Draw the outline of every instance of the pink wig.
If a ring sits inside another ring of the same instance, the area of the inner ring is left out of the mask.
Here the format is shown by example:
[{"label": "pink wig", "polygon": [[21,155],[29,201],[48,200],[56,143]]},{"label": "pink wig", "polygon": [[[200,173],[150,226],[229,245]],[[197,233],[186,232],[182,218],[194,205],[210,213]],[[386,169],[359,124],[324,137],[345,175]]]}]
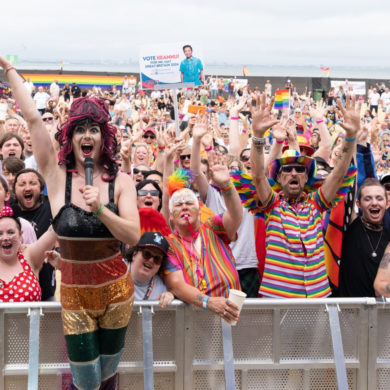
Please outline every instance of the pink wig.
[{"label": "pink wig", "polygon": [[72,147],[72,137],[74,128],[82,122],[89,121],[92,123],[96,123],[100,126],[102,140],[98,163],[101,166],[105,169],[108,176],[105,181],[111,181],[116,175],[118,168],[114,158],[117,146],[117,141],[115,135],[117,130],[110,122],[111,118],[108,109],[107,105],[103,99],[97,98],[84,97],[74,100],[71,106],[68,120],[61,126],[56,134],[56,139],[59,143],[60,149],[58,156],[59,160],[59,164],[65,164],[69,170],[75,167],[75,160]]}]

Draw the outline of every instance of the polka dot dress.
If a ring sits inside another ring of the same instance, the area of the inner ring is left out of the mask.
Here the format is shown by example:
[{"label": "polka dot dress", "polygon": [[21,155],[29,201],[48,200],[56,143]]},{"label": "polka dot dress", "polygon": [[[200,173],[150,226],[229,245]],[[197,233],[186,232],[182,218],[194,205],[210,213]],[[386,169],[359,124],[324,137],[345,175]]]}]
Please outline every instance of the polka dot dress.
[{"label": "polka dot dress", "polygon": [[18,258],[23,268],[23,272],[22,272],[17,275],[8,283],[5,283],[0,277],[0,303],[5,302],[22,302],[41,301],[41,289],[38,280],[27,261],[22,254],[18,251]]}]

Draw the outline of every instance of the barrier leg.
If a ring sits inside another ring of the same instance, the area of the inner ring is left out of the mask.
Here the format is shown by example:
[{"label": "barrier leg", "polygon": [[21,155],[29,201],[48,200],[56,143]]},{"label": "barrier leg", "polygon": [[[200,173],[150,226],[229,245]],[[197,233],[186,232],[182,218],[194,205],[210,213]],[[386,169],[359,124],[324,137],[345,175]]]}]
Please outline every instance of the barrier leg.
[{"label": "barrier leg", "polygon": [[39,359],[39,348],[40,326],[40,316],[42,315],[42,311],[41,307],[36,309],[29,309],[28,317],[30,317],[29,336],[29,363],[28,386],[28,390],[37,390],[38,388]]},{"label": "barrier leg", "polygon": [[233,353],[232,334],[231,326],[222,319],[221,320],[222,327],[223,349],[224,356],[225,376],[226,390],[236,390],[235,383],[234,357]]},{"label": "barrier leg", "polygon": [[152,307],[141,307],[140,311],[142,314],[142,322],[143,344],[143,355],[144,377],[144,390],[154,390],[153,361],[153,350],[152,327]]},{"label": "barrier leg", "polygon": [[347,379],[346,370],[345,360],[342,341],[340,325],[338,312],[339,308],[338,305],[326,305],[328,313],[332,340],[333,349],[335,361],[337,380],[339,390],[348,390],[348,383]]}]

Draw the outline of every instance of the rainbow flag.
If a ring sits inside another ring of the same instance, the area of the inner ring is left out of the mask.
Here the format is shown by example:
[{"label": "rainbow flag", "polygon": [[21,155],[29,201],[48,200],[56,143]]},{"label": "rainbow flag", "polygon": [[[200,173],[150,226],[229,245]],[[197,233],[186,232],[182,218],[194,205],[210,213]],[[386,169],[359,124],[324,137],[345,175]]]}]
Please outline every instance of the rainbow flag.
[{"label": "rainbow flag", "polygon": [[290,93],[289,89],[277,89],[275,93],[275,97],[274,108],[280,110],[285,108],[289,108],[290,102]]},{"label": "rainbow flag", "polygon": [[330,67],[326,67],[320,66],[321,71],[326,74],[326,77],[329,77],[330,73]]},{"label": "rainbow flag", "polygon": [[113,76],[99,75],[61,74],[32,74],[22,73],[22,75],[25,79],[29,77],[35,86],[49,86],[54,80],[58,80],[58,83],[61,88],[65,84],[69,84],[75,83],[81,88],[91,88],[95,86],[103,88],[109,88],[114,85],[121,86],[124,78],[123,76]]},{"label": "rainbow flag", "polygon": [[244,64],[243,69],[243,76],[249,76],[250,75],[249,71],[248,71],[246,66]]}]

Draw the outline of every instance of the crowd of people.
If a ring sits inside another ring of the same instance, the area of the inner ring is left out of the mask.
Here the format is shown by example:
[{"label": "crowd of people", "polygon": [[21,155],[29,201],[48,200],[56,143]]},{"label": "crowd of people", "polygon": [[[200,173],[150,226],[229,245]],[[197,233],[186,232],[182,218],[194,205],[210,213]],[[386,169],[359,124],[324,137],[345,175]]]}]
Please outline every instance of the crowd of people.
[{"label": "crowd of people", "polygon": [[[351,88],[330,90],[327,99],[315,102],[309,91],[298,91],[289,80],[284,87],[290,91],[289,106],[280,110],[274,108],[273,87],[269,81],[263,86],[243,85],[232,79],[226,90],[217,76],[207,77],[197,88],[181,90],[176,98],[171,91],[143,91],[125,78],[122,87],[81,89],[76,84],[60,86],[56,79],[47,89],[22,79],[12,65],[0,56],[0,65],[8,78],[0,86],[0,151],[1,155],[0,202],[0,302],[54,300],[56,296],[56,269],[61,276],[60,296],[64,331],[75,388],[115,388],[117,369],[134,300],[157,300],[165,308],[176,298],[213,312],[230,323],[239,319],[239,308],[228,299],[230,289],[240,289],[252,298],[270,297],[286,298],[390,296],[390,172],[390,93],[384,83],[369,88],[367,96],[355,96]],[[93,162],[93,175],[84,166],[91,158]],[[178,118],[175,118],[174,99],[178,100]]]}]

